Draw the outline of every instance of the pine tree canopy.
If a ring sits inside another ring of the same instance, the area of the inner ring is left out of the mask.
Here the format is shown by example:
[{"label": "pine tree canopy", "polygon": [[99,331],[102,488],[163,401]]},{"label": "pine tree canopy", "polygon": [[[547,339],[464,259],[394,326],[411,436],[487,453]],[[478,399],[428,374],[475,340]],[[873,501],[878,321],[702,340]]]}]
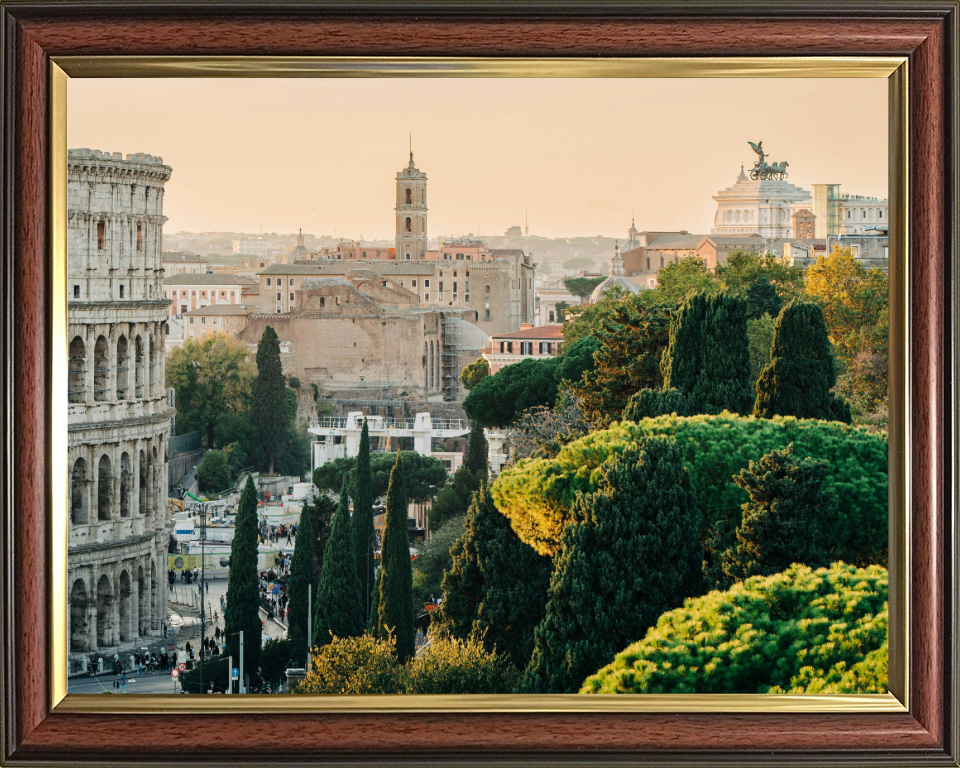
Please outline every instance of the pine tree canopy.
[{"label": "pine tree canopy", "polygon": [[230,569],[224,616],[227,639],[227,654],[239,659],[239,632],[244,631],[244,671],[253,680],[257,680],[261,643],[262,627],[259,611],[258,546],[257,493],[252,478],[249,474],[239,502],[234,537],[231,544]]},{"label": "pine tree canopy", "polygon": [[555,375],[558,382],[566,382],[569,386],[580,382],[585,372],[594,370],[596,363],[594,355],[600,348],[600,341],[592,334],[579,340],[564,352]]},{"label": "pine tree canopy", "polygon": [[844,420],[842,406],[835,405],[835,399],[831,391],[836,383],[833,351],[821,307],[814,303],[794,302],[783,309],[776,321],[769,362],[761,373],[756,385],[757,397],[754,409],[754,416],[769,418],[775,415],[794,416],[807,419]]},{"label": "pine tree canopy", "polygon": [[557,390],[555,372],[559,363],[557,358],[536,359],[528,357],[520,362],[509,365],[494,375],[485,377],[470,391],[463,403],[463,408],[469,418],[485,427],[504,427],[510,424],[522,410],[539,405],[554,406]]},{"label": "pine tree canopy", "polygon": [[826,565],[826,557],[818,542],[819,525],[832,505],[832,499],[824,494],[823,485],[829,463],[807,457],[799,461],[794,455],[792,443],[784,449],[771,451],[733,477],[737,485],[748,493],[750,500],[743,505],[742,521],[736,530],[736,544],[723,554],[722,568],[727,579],[726,583],[717,586],[724,588],[752,576],[768,576],[785,570],[795,562],[814,568]]},{"label": "pine tree canopy", "polygon": [[746,311],[746,302],[728,293],[709,294],[702,292],[689,295],[674,316],[669,331],[669,344],[663,356],[662,365],[664,388],[676,388],[685,395],[689,414],[718,414],[725,410],[746,416],[752,412],[754,396],[750,377],[751,373]]},{"label": "pine tree canopy", "polygon": [[541,556],[517,538],[508,521],[496,508],[485,485],[473,497],[466,520],[464,534],[451,546],[452,566],[444,575],[442,585],[444,598],[431,623],[431,631],[464,639],[479,637],[488,651],[507,654],[518,669],[525,668],[532,653],[534,628],[543,619],[551,568],[551,558]]},{"label": "pine tree canopy", "polygon": [[253,422],[257,428],[260,442],[268,458],[268,472],[273,474],[275,462],[283,452],[286,442],[288,423],[286,399],[285,393],[286,385],[281,365],[279,340],[273,326],[266,326],[259,343],[256,356],[258,374],[254,385],[251,411]]},{"label": "pine tree canopy", "polygon": [[322,646],[331,642],[332,637],[351,637],[363,634],[363,623],[359,580],[357,576],[355,548],[349,509],[349,487],[344,482],[323,560],[321,578],[316,602],[313,645]]},{"label": "pine tree canopy", "polygon": [[407,517],[408,504],[405,485],[402,455],[398,453],[387,492],[386,521],[382,539],[378,599],[377,636],[384,637],[391,634],[395,637],[398,657],[404,663],[415,654],[415,642],[412,573]]},{"label": "pine tree canopy", "polygon": [[306,658],[308,643],[308,619],[310,608],[311,587],[312,597],[316,600],[318,583],[314,580],[315,538],[313,533],[311,516],[309,507],[304,506],[300,515],[287,588],[288,601],[288,635],[294,646],[295,659],[299,661]]},{"label": "pine tree canopy", "polygon": [[360,447],[357,459],[354,493],[354,511],[352,519],[355,544],[357,571],[361,589],[361,600],[364,613],[364,626],[370,618],[367,614],[374,578],[373,574],[374,568],[372,555],[374,527],[373,520],[373,507],[372,478],[370,456],[370,444],[368,426],[366,418],[363,423],[360,439]]},{"label": "pine tree canopy", "polygon": [[638,421],[644,418],[653,418],[665,415],[674,414],[685,417],[687,407],[686,400],[682,393],[675,388],[654,390],[650,389],[643,389],[631,396],[623,413],[623,420],[632,421]]},{"label": "pine tree canopy", "polygon": [[579,398],[579,405],[588,420],[600,428],[619,418],[631,395],[643,388],[659,388],[662,382],[660,360],[668,340],[671,310],[663,306],[645,307],[634,301],[625,299],[614,306],[610,317],[601,318],[599,328],[594,332],[601,346],[593,355],[595,366],[582,374],[581,380],[572,387],[573,394]]},{"label": "pine tree canopy", "polygon": [[534,632],[534,650],[520,687],[526,693],[568,693],[578,691],[586,677],[612,661],[617,651],[641,638],[663,612],[678,607],[686,597],[700,593],[702,549],[698,539],[700,518],[695,496],[680,450],[672,439],[643,438],[601,467],[598,491],[579,496],[574,507],[574,520],[565,528],[549,586],[546,616]]}]

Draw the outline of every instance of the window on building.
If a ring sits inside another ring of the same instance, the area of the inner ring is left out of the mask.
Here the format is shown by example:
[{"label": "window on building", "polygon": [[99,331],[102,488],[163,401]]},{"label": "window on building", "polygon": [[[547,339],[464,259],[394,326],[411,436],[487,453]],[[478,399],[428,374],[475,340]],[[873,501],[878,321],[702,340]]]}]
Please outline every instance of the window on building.
[{"label": "window on building", "polygon": [[532,342],[521,342],[521,355],[527,355],[532,354]]},{"label": "window on building", "polygon": [[[443,281],[439,281],[438,288],[439,291],[443,291]],[[429,287],[428,285],[425,287]]]},{"label": "window on building", "polygon": [[404,280],[402,279],[399,280],[399,284],[402,288],[404,285]]},{"label": "window on building", "polygon": [[424,297],[423,300],[428,303],[430,300],[430,295],[427,291],[427,293],[424,293]]},{"label": "window on building", "polygon": [[883,219],[883,211],[882,209],[878,209],[878,219]]},{"label": "window on building", "polygon": [[191,290],[191,296],[195,298],[197,293],[194,289],[192,292]]},{"label": "window on building", "polygon": [[405,204],[409,205],[412,204],[412,191],[409,187],[405,191]]},{"label": "window on building", "polygon": [[81,337],[77,336],[72,341],[69,348],[68,402],[81,403],[85,401],[85,346]]},{"label": "window on building", "polygon": [[425,288],[429,288],[430,286],[430,280],[428,279],[424,279],[424,286]]},{"label": "window on building", "polygon": [[485,315],[484,319],[489,320],[491,316],[490,315],[490,310],[488,309],[485,310]]},{"label": "window on building", "polygon": [[861,212],[862,216],[862,220],[866,220],[867,218],[867,212],[864,208]]},{"label": "window on building", "polygon": [[276,300],[280,301],[282,297],[282,294],[279,292],[277,292],[276,296]]},{"label": "window on building", "polygon": [[444,297],[442,292],[438,292],[438,301],[443,303]]},{"label": "window on building", "polygon": [[664,266],[664,257],[662,254],[660,257],[660,268],[662,269]]},{"label": "window on building", "polygon": [[847,210],[847,214],[846,218],[849,219],[853,218],[852,217],[852,212],[849,210]]},{"label": "window on building", "polygon": [[362,251],[362,258],[366,258],[367,257],[367,253],[366,251]]},{"label": "window on building", "polygon": [[80,295],[80,286],[78,285],[74,285],[73,288],[73,297],[77,299]]},{"label": "window on building", "polygon": [[142,225],[139,221],[136,227],[136,251],[142,251]]},{"label": "window on building", "polygon": [[485,286],[485,293],[489,294],[491,292],[490,290],[491,286],[488,284],[486,285]]},{"label": "window on building", "polygon": [[98,250],[103,250],[105,247],[105,222],[101,221],[97,223],[97,246]]},{"label": "window on building", "polygon": [[412,279],[411,282],[411,287],[416,288],[417,286],[417,281],[416,279]]},{"label": "window on building", "polygon": [[406,217],[405,222],[405,231],[407,232],[411,232],[412,230],[412,220],[410,217]]},{"label": "window on building", "polygon": [[206,324],[206,317],[201,317],[201,323],[199,324]]},{"label": "window on building", "polygon": [[266,278],[266,285],[269,286],[271,285],[271,278],[267,277],[269,278]]},{"label": "window on building", "polygon": [[294,301],[294,293],[291,292],[289,295],[289,299],[290,301]]},{"label": "window on building", "polygon": [[119,292],[121,300],[122,299],[124,298],[125,291],[125,287],[122,283],[119,287]]},{"label": "window on building", "polygon": [[409,260],[411,259],[411,255],[408,251],[406,254],[405,252],[405,260]]},{"label": "window on building", "polygon": [[276,313],[282,313],[282,308],[281,306],[277,306],[276,309]]}]

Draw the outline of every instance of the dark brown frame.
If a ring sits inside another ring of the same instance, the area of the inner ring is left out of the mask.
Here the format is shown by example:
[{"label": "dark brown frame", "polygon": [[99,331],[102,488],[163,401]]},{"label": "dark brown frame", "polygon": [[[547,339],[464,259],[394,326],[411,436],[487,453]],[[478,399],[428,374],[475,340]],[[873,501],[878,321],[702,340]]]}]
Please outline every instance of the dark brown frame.
[{"label": "dark brown frame", "polygon": [[[0,759],[4,764],[308,764],[397,764],[892,765],[957,766],[960,750],[957,613],[957,178],[957,2],[743,2],[695,0],[674,5],[627,0],[580,7],[559,0],[521,6],[492,1],[400,6],[384,2],[144,2],[128,6],[104,0],[0,2],[2,29],[2,269],[3,465],[2,673],[3,711]],[[909,713],[813,714],[491,713],[422,715],[412,713],[110,716],[51,712],[48,604],[50,476],[50,387],[47,370],[51,342],[49,244],[49,68],[51,56],[146,55],[517,56],[782,56],[815,55],[904,56],[909,59],[910,349],[911,538]]]}]

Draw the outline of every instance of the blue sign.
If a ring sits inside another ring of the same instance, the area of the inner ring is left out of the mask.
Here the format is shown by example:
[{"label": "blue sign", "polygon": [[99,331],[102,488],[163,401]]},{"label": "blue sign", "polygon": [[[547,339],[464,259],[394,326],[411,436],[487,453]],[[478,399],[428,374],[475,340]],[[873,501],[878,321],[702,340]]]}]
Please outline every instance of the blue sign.
[{"label": "blue sign", "polygon": [[273,594],[279,594],[280,592],[280,585],[278,584],[274,584],[272,590]]},{"label": "blue sign", "polygon": [[239,679],[239,669],[234,667],[231,671],[231,679]]}]

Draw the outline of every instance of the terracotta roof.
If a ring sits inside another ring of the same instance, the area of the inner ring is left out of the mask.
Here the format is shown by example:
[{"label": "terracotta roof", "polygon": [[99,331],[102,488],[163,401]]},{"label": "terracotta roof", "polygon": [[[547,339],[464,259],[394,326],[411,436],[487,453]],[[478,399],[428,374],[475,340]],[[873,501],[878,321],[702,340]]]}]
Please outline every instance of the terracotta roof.
[{"label": "terracotta roof", "polygon": [[172,251],[170,252],[163,252],[161,259],[162,263],[209,263],[209,261],[201,257],[197,254],[187,251],[176,252]]},{"label": "terracotta roof", "polygon": [[182,314],[188,315],[221,316],[246,315],[258,310],[247,308],[242,305],[232,304],[217,304],[195,309]]},{"label": "terracotta roof", "polygon": [[167,286],[195,285],[198,286],[221,285],[245,286],[255,284],[257,281],[237,275],[227,274],[215,273],[213,274],[181,274],[163,278],[163,284]]},{"label": "terracotta roof", "polygon": [[695,249],[702,242],[706,235],[686,234],[688,235],[671,235],[656,238],[646,246],[646,250]]},{"label": "terracotta roof", "polygon": [[529,339],[536,340],[562,340],[563,336],[563,324],[551,324],[492,336],[491,339],[503,339],[512,340],[521,339],[525,340]]}]

